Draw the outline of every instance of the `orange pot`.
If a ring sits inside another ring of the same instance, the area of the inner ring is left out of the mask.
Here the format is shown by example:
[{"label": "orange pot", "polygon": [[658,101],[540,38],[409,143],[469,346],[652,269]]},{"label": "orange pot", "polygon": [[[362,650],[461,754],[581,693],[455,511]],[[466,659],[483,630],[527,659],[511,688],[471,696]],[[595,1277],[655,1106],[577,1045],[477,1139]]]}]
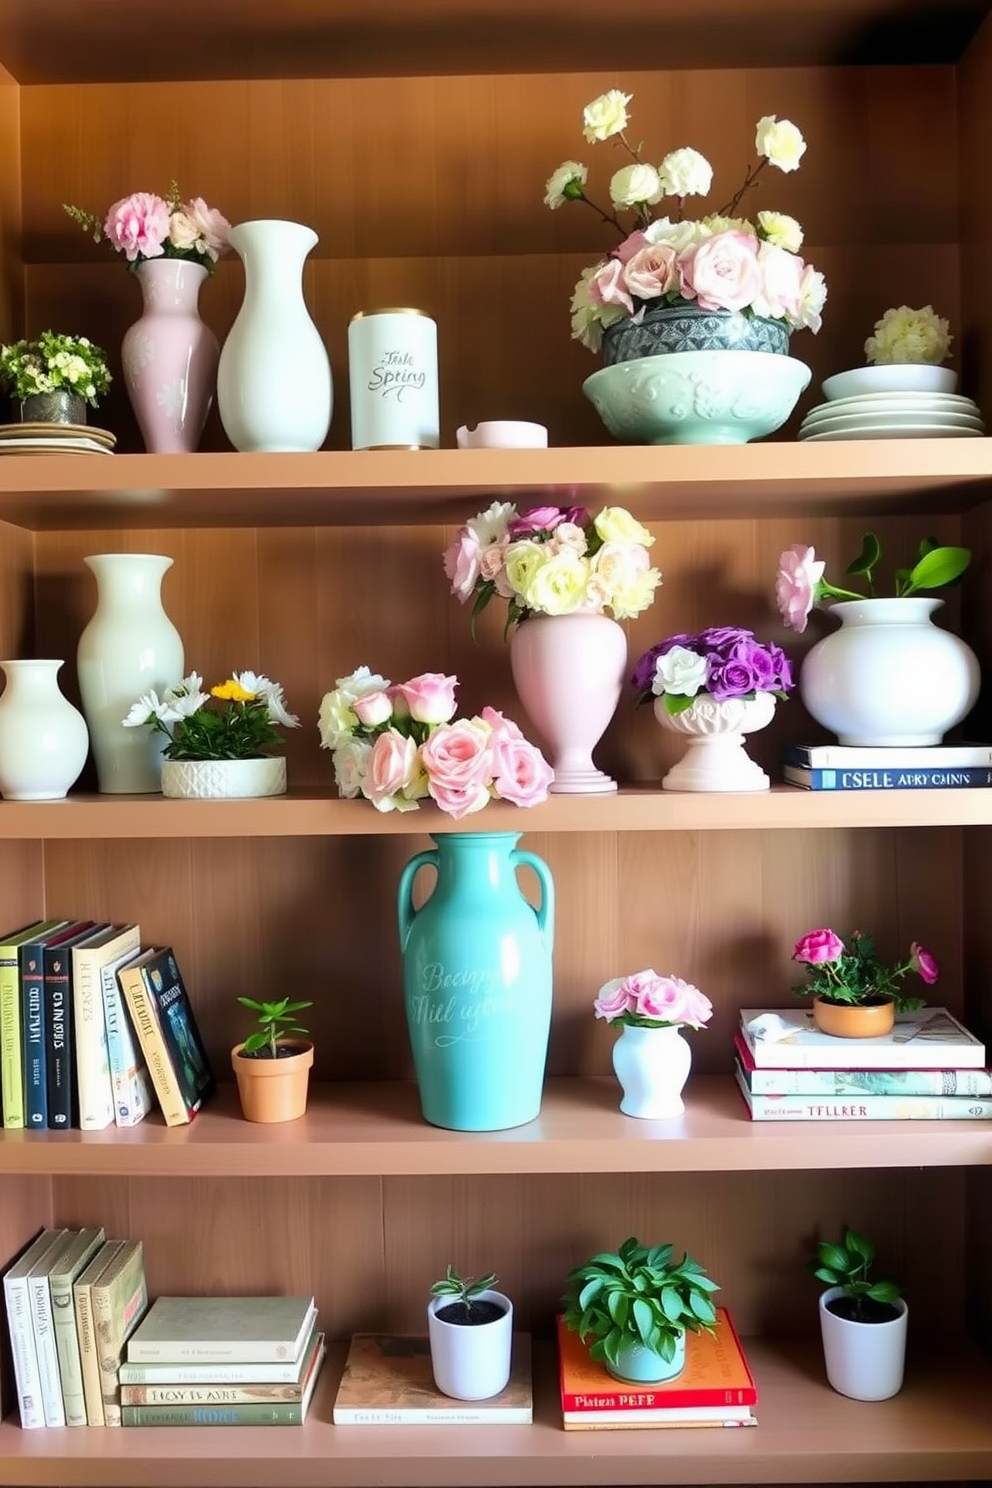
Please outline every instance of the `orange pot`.
[{"label": "orange pot", "polygon": [[871,1038],[887,1034],[894,1027],[895,1007],[891,999],[871,1005],[844,1005],[831,1003],[817,996],[813,1003],[814,1024],[823,1032],[832,1036],[844,1038]]},{"label": "orange pot", "polygon": [[291,1047],[298,1051],[294,1055],[275,1058],[242,1057],[243,1042],[231,1051],[231,1062],[236,1076],[243,1116],[246,1120],[259,1123],[278,1123],[297,1119],[306,1113],[309,1073],[314,1057],[314,1045],[291,1040],[279,1041],[279,1047]]}]

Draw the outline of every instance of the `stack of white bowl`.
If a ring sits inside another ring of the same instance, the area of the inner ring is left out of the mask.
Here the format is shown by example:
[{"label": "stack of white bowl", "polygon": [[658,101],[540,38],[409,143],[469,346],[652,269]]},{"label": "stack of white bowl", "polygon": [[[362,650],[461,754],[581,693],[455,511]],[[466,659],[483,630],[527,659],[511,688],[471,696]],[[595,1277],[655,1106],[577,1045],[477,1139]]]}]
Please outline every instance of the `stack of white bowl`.
[{"label": "stack of white bowl", "polygon": [[897,438],[956,438],[981,437],[986,432],[981,413],[974,401],[956,393],[957,375],[953,370],[926,364],[862,366],[827,378],[821,386],[827,401],[816,406],[804,417],[797,437],[804,441]]}]

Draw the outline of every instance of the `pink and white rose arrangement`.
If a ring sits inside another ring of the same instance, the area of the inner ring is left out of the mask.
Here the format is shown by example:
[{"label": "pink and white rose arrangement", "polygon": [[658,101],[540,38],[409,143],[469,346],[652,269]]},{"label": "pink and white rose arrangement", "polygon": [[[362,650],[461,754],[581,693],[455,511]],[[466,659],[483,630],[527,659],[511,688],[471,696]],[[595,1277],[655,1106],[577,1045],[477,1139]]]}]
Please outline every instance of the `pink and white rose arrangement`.
[{"label": "pink and white rose arrangement", "polygon": [[545,802],[554,773],[540,751],[527,740],[514,722],[489,706],[470,719],[455,719],[457,677],[428,672],[396,685],[363,665],[349,676],[337,679],[335,689],[323,696],[319,713],[320,746],[331,750],[338,790],[345,799],[363,797],[381,812],[418,810],[421,800],[430,799],[442,810],[458,820],[482,809],[495,797],[525,808]]},{"label": "pink and white rose arrangement", "polygon": [[[621,242],[608,255],[582,273],[572,298],[572,336],[596,352],[605,329],[626,317],[638,324],[648,305],[690,303],[704,310],[737,312],[783,321],[792,329],[820,330],[827,289],[823,275],[799,255],[804,233],[796,218],[774,210],[760,210],[752,220],[737,213],[741,202],[769,165],[787,174],[797,170],[807,145],[795,123],[769,114],[758,120],[755,133],[756,163],[748,167],[742,185],[726,203],[698,220],[685,218],[686,197],[709,195],[714,171],[704,156],[688,146],[673,150],[657,165],[645,158],[643,144],[632,144],[627,135],[631,95],[613,88],[584,108],[583,135],[590,144],[612,139],[627,161],[610,177],[610,212],[587,196],[588,168],[572,159],[557,167],[546,183],[544,202],[552,211],[569,202],[584,202],[621,235]],[[660,203],[674,203],[665,215],[660,215]]]},{"label": "pink and white rose arrangement", "polygon": [[695,986],[677,977],[661,975],[649,968],[624,977],[610,980],[600,990],[593,1004],[596,1017],[622,1026],[653,1027],[686,1026],[699,1030],[710,1019],[713,1009],[710,999]]},{"label": "pink and white rose arrangement", "polygon": [[508,601],[507,629],[532,614],[611,613],[618,619],[632,618],[649,606],[663,577],[651,564],[648,551],[655,537],[623,507],[605,507],[594,517],[582,507],[542,506],[519,514],[514,504],[497,501],[461,527],[443,555],[443,565],[453,592],[463,604],[473,600],[472,623],[496,595]]},{"label": "pink and white rose arrangement", "polygon": [[211,273],[219,257],[228,251],[230,224],[218,210],[210,207],[200,196],[183,201],[176,183],[172,182],[166,197],[140,190],[113,203],[102,219],[72,205],[62,204],[68,215],[88,232],[97,243],[105,239],[115,251],[122,253],[132,271],[140,262],[163,257],[197,262]]},{"label": "pink and white rose arrangement", "polygon": [[878,958],[873,937],[868,932],[854,931],[844,939],[829,927],[820,927],[804,934],[795,944],[792,958],[805,967],[807,982],[792,988],[796,995],[813,994],[832,1004],[845,1005],[870,1005],[892,1000],[897,1011],[911,1011],[925,1006],[925,998],[903,996],[898,984],[912,971],[927,985],[934,985],[938,979],[938,965],[933,955],[917,942],[912,942],[908,959],[889,966],[884,965]]},{"label": "pink and white rose arrangement", "polygon": [[[827,599],[846,601],[875,597],[874,572],[882,557],[881,543],[873,532],[864,534],[861,552],[847,567],[846,575],[864,581],[868,595],[836,586],[825,578],[825,561],[817,558],[814,548],[796,543],[780,554],[776,579],[776,601],[785,625],[801,633],[805,631],[809,616],[815,606]],[[970,563],[971,550],[957,546],[938,546],[934,540],[926,538],[920,542],[914,567],[896,569],[894,577],[895,598],[904,598],[951,584],[961,577]]]}]

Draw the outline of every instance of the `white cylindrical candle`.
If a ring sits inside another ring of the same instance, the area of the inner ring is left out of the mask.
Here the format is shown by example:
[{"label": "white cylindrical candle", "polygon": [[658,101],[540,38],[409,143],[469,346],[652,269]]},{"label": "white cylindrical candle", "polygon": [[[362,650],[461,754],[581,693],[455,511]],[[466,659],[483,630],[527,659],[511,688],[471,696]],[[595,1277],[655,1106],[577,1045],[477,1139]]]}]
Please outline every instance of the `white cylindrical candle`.
[{"label": "white cylindrical candle", "polygon": [[419,309],[388,309],[374,312],[359,312],[350,322],[348,335],[352,449],[393,448],[438,448],[439,442],[437,331],[436,323]]}]

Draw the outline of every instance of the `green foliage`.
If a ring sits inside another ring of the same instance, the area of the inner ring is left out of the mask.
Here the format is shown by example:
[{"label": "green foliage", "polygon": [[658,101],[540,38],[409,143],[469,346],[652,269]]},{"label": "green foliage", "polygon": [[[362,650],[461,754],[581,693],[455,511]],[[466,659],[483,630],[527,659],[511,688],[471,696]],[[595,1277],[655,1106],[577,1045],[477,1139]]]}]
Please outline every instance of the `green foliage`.
[{"label": "green foliage", "polygon": [[[971,552],[967,548],[955,546],[939,546],[934,538],[924,537],[918,546],[916,563],[910,568],[898,568],[895,573],[895,597],[906,597],[921,591],[929,591],[957,583],[970,564]],[[869,596],[874,595],[873,574],[882,557],[881,544],[876,534],[867,531],[863,536],[861,553],[848,565],[846,572],[850,577],[863,577],[867,582]],[[824,595],[853,599],[863,597],[846,590],[836,588],[822,579],[818,587]]]},{"label": "green foliage", "polygon": [[270,715],[267,700],[262,696],[245,701],[212,697],[202,708],[175,723],[164,752],[166,758],[178,760],[240,760],[262,756],[268,746],[282,741]]},{"label": "green foliage", "polygon": [[268,1045],[272,1058],[277,1058],[276,1045],[279,1038],[293,1034],[307,1036],[308,1030],[297,1023],[295,1014],[313,1005],[312,1001],[291,1001],[285,998],[274,1002],[257,1001],[240,995],[237,1002],[257,1013],[258,1029],[245,1039],[242,1052],[250,1054]]},{"label": "green foliage", "polygon": [[564,1322],[584,1341],[591,1336],[590,1357],[616,1366],[621,1348],[640,1343],[669,1363],[674,1357],[677,1341],[686,1332],[713,1332],[717,1314],[711,1298],[720,1288],[687,1253],[676,1264],[672,1245],[644,1246],[631,1236],[614,1252],[599,1253],[569,1274],[564,1299]]},{"label": "green foliage", "polygon": [[879,960],[873,936],[869,932],[857,931],[843,937],[844,953],[837,961],[805,965],[807,981],[791,988],[796,995],[816,995],[834,1004],[860,1006],[890,997],[899,1013],[914,1011],[927,1005],[925,997],[905,996],[900,987],[901,980],[916,964],[912,953],[906,961],[888,967]]},{"label": "green foliage", "polygon": [[35,340],[23,340],[0,347],[0,386],[19,402],[31,396],[64,389],[96,408],[98,398],[107,392],[111,379],[104,352],[86,337],[76,337],[47,330]]},{"label": "green foliage", "polygon": [[863,1316],[865,1298],[880,1303],[895,1303],[902,1294],[902,1288],[892,1280],[870,1281],[869,1270],[875,1259],[875,1247],[871,1241],[849,1228],[845,1228],[841,1243],[822,1241],[818,1243],[815,1258],[808,1263],[811,1273],[829,1287],[840,1287],[845,1295],[852,1300],[856,1317]]},{"label": "green foliage", "polygon": [[482,1293],[494,1287],[497,1281],[496,1275],[491,1273],[474,1278],[462,1278],[449,1263],[444,1278],[433,1283],[431,1290],[431,1297],[444,1298],[451,1303],[462,1303],[470,1312],[474,1300]]}]

